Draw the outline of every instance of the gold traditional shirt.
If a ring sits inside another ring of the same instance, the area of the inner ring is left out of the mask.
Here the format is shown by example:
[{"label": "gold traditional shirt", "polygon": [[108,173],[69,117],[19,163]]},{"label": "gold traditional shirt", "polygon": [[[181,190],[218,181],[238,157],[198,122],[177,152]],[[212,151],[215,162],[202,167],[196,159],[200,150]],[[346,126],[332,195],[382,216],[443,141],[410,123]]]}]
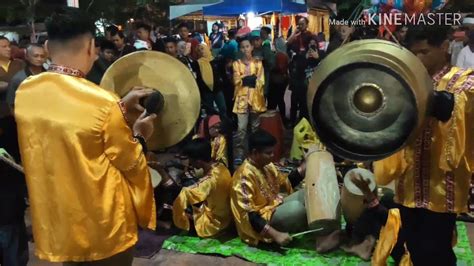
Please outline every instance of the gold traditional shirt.
[{"label": "gold traditional shirt", "polygon": [[[240,60],[235,61],[233,64],[233,77],[235,89],[234,96],[235,103],[234,104],[233,113],[242,114],[250,112],[261,113],[266,111],[266,103],[264,95],[264,84],[265,82],[262,61],[254,59],[247,64]],[[250,76],[251,75],[257,75],[256,88],[244,87],[242,79],[246,76]]]},{"label": "gold traditional shirt", "polygon": [[264,219],[269,222],[277,206],[283,203],[283,197],[279,194],[282,190],[290,195],[293,192],[292,187],[287,175],[280,173],[274,164],[269,164],[262,171],[257,168],[247,159],[243,163],[235,172],[233,178],[233,183],[231,193],[231,208],[239,235],[242,240],[248,244],[253,245],[257,245],[259,241],[271,242],[271,239],[263,238],[257,231],[256,233],[250,223],[248,213],[252,212],[256,212]]},{"label": "gold traditional shirt", "polygon": [[211,145],[212,151],[211,156],[213,160],[219,162],[223,163],[226,167],[228,166],[227,149],[227,143],[225,137],[222,135],[218,135],[218,136],[213,139],[212,138]]},{"label": "gold traditional shirt", "polygon": [[425,208],[436,212],[459,213],[467,211],[468,194],[471,176],[472,154],[473,141],[472,133],[473,121],[472,104],[473,100],[471,71],[457,68],[447,68],[434,77],[434,81],[436,90],[453,92],[455,97],[455,104],[451,119],[445,123],[430,117],[424,127],[422,134],[415,140],[410,143],[402,150],[386,159],[374,163],[375,175],[379,184],[386,184],[396,179],[396,202],[410,208]]},{"label": "gold traditional shirt", "polygon": [[140,144],[135,141],[118,104],[118,97],[82,78],[55,73],[43,73],[29,78],[22,83],[18,90],[15,102],[15,111],[21,155],[24,166],[30,201],[37,256],[41,259],[58,262],[71,261],[92,261],[107,258],[130,248],[137,242],[137,226],[154,229],[156,222],[153,190],[146,160]]},{"label": "gold traditional shirt", "polygon": [[196,184],[190,187],[186,187],[182,189],[179,195],[175,200],[173,206],[173,221],[176,226],[184,230],[190,230],[190,224],[185,212],[186,207],[201,203],[200,207],[193,206],[193,214],[194,226],[199,237],[211,237],[215,235],[228,227],[231,221],[231,213],[229,203],[229,196],[232,180],[229,170],[222,163],[215,163],[209,173],[208,173]]}]

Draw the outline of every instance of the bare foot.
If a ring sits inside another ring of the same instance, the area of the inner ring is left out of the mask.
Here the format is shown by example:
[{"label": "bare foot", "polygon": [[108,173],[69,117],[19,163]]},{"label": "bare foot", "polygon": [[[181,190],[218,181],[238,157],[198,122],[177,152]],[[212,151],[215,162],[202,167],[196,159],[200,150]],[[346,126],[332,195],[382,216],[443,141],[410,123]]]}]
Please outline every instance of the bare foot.
[{"label": "bare foot", "polygon": [[164,228],[162,229],[169,230],[171,227],[171,223],[169,222],[167,222],[159,220],[157,222],[157,227]]},{"label": "bare foot", "polygon": [[375,245],[376,239],[372,236],[367,236],[364,241],[359,244],[351,245],[342,245],[341,248],[342,249],[346,252],[350,254],[356,255],[364,260],[368,261],[372,255],[372,251]]},{"label": "bare foot", "polygon": [[328,235],[324,236],[320,236],[316,238],[316,251],[319,253],[325,253],[330,251],[336,248],[340,245],[342,237],[342,231],[340,230],[336,230],[334,231]]}]

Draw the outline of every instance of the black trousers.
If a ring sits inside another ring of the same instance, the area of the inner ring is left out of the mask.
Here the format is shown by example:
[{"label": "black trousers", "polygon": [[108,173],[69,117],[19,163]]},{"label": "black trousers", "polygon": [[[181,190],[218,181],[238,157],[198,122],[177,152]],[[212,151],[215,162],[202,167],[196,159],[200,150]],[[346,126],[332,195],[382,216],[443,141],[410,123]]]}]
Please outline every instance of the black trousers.
[{"label": "black trousers", "polygon": [[274,110],[278,107],[281,117],[283,121],[286,121],[286,105],[284,99],[285,92],[288,85],[288,81],[284,82],[278,83],[270,83],[270,86],[268,96],[268,109],[273,110]]},{"label": "black trousers", "polygon": [[404,251],[403,243],[405,242],[414,266],[422,266],[426,265],[435,266],[447,266],[456,265],[456,257],[453,250],[452,245],[453,234],[455,229],[456,215],[448,213],[438,213],[430,211],[426,209],[416,208],[408,208],[403,206],[399,206],[402,222],[402,227],[399,233],[399,240],[392,253],[392,256],[397,263],[400,261]]},{"label": "black trousers", "polygon": [[19,149],[18,139],[17,126],[14,117],[11,115],[0,119],[0,147],[5,149],[15,160],[17,162],[21,161]]},{"label": "black trousers", "polygon": [[[290,119],[292,123],[297,123],[303,117],[309,120],[309,115],[307,105],[307,86],[305,83],[305,77],[292,77],[291,84],[292,93],[291,98]],[[299,118],[297,114],[299,110]]]}]

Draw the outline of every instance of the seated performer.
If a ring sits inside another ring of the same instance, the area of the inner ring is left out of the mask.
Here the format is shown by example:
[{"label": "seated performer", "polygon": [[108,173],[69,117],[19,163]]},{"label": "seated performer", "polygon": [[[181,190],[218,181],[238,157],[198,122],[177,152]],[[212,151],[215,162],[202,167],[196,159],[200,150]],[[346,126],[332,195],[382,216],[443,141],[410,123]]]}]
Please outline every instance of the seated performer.
[{"label": "seated performer", "polygon": [[[139,104],[140,98],[150,95],[154,91],[143,89],[134,89],[121,100],[115,95],[86,80],[85,75],[91,68],[96,58],[94,41],[95,27],[94,20],[78,9],[66,7],[54,12],[46,23],[49,40],[46,45],[53,63],[47,72],[30,77],[21,84],[16,94],[15,105],[15,118],[17,122],[20,151],[28,187],[36,250],[36,254],[40,259],[72,265],[132,265],[133,248],[137,240],[137,226],[154,229],[156,223],[153,190],[145,156],[147,139],[152,135],[154,114],[148,115]],[[142,114],[138,118],[134,115],[137,111]]]},{"label": "seated performer", "polygon": [[[376,191],[372,191],[369,187],[369,177],[350,171],[349,174],[352,181],[356,187],[362,191],[366,208],[356,222],[352,227],[350,239],[346,244],[340,247],[345,251],[355,255],[365,260],[369,260],[372,255],[372,265],[378,266],[387,265],[387,260],[397,242],[401,225],[400,212],[393,200],[394,199],[378,199]],[[408,266],[412,265],[408,251],[404,247],[401,254],[402,258],[399,261],[399,266]]]},{"label": "seated performer", "polygon": [[211,144],[212,150],[211,154],[212,160],[223,163],[226,166],[228,166],[227,151],[227,142],[225,136],[221,132],[221,121],[218,115],[213,115],[207,117],[201,122],[199,131],[199,137],[204,138],[210,140]]},{"label": "seated performer", "polygon": [[[288,232],[300,232],[307,229],[307,221],[304,196],[303,190],[291,194],[293,190],[303,179],[305,168],[304,164],[287,176],[279,172],[275,165],[271,163],[273,156],[273,150],[277,140],[266,131],[258,130],[249,136],[249,156],[235,172],[233,178],[233,184],[231,192],[231,208],[240,238],[247,244],[256,245],[261,241],[266,242],[275,242],[280,245],[286,245],[292,240]],[[284,198],[280,194],[281,189],[291,196]]]},{"label": "seated performer", "polygon": [[414,265],[456,265],[456,258],[452,246],[452,240],[457,214],[467,211],[468,192],[474,165],[474,139],[472,135],[474,124],[474,109],[472,108],[474,99],[474,74],[472,69],[462,69],[450,66],[448,54],[449,42],[448,35],[450,26],[419,26],[410,28],[407,34],[407,46],[422,62],[433,79],[434,89],[436,93],[432,117],[428,118],[418,138],[410,142],[405,148],[388,158],[374,163],[374,172],[378,183],[384,185],[396,180],[395,200],[399,205],[402,226],[399,238],[399,245],[393,249],[394,260],[399,261],[405,242]]},{"label": "seated performer", "polygon": [[190,221],[186,212],[187,207],[192,207],[192,219],[197,235],[201,237],[213,237],[228,227],[232,220],[229,202],[229,194],[232,181],[230,173],[226,167],[221,163],[212,161],[211,156],[211,145],[206,139],[195,139],[185,146],[184,152],[189,159],[190,166],[195,168],[204,170],[204,176],[194,185],[182,189],[179,195],[175,200],[173,206],[173,220],[175,225],[179,228],[190,231]]}]

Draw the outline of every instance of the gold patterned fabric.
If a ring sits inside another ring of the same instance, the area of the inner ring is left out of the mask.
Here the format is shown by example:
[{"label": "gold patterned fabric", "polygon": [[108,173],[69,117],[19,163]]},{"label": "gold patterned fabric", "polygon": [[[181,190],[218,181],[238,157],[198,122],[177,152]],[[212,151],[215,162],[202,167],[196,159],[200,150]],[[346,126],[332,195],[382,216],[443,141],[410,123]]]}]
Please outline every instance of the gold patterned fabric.
[{"label": "gold patterned fabric", "polygon": [[472,105],[473,99],[472,70],[463,70],[455,67],[445,69],[433,78],[436,90],[453,92],[455,96],[455,104],[451,119],[445,123],[439,121],[432,118],[428,119],[420,136],[409,144],[402,150],[388,158],[373,164],[378,184],[387,184],[396,179],[396,202],[410,208],[425,208],[436,212],[459,213],[467,211],[468,193],[473,162],[472,149],[474,140],[472,135],[473,119]]},{"label": "gold patterned fabric", "polygon": [[[387,261],[393,249],[397,243],[399,231],[401,227],[401,219],[399,209],[390,209],[389,211],[387,220],[385,226],[381,229],[377,243],[374,251],[372,256],[371,265],[374,266],[384,266],[388,265]],[[412,265],[410,258],[409,252],[405,248],[405,252],[399,265],[400,266],[408,266]]]},{"label": "gold patterned fabric", "polygon": [[18,89],[15,104],[15,111],[21,155],[24,166],[30,201],[37,256],[42,259],[58,262],[69,261],[90,261],[104,259],[124,251],[133,246],[137,240],[137,226],[154,229],[156,222],[153,190],[146,160],[140,144],[134,139],[118,104],[119,98],[85,79],[54,73],[45,73],[27,78]]},{"label": "gold patterned fabric", "polygon": [[225,137],[222,135],[218,135],[218,136],[213,139],[212,138],[211,145],[212,151],[211,156],[213,160],[219,162],[223,163],[226,167],[228,166],[227,149],[227,143]]},{"label": "gold patterned fabric", "polygon": [[279,205],[283,203],[283,198],[279,193],[283,191],[290,195],[293,192],[290,181],[288,179],[287,175],[280,173],[274,164],[269,164],[261,171],[253,165],[248,158],[235,172],[233,178],[233,183],[231,193],[231,207],[239,236],[246,243],[252,245],[257,245],[259,241],[271,242],[271,239],[264,238],[257,232],[255,232],[250,223],[248,213],[253,212],[257,212],[265,221],[270,221],[274,211]]},{"label": "gold patterned fabric", "polygon": [[[241,60],[238,60],[233,63],[233,70],[234,74],[233,77],[235,89],[234,96],[235,103],[234,104],[233,112],[237,114],[241,114],[250,112],[261,113],[266,111],[266,103],[264,95],[264,84],[265,82],[262,61],[254,59],[248,65]],[[243,87],[242,77],[256,75],[257,77],[256,88]]]},{"label": "gold patterned fabric", "polygon": [[[186,207],[193,206],[193,214],[194,226],[199,237],[212,237],[228,227],[231,222],[232,217],[229,204],[229,196],[232,180],[229,170],[222,163],[215,163],[209,173],[208,173],[196,184],[190,187],[186,187],[182,189],[179,195],[175,200],[173,206],[173,221],[176,226],[184,230],[190,230],[190,224],[185,212]],[[198,207],[194,205],[201,203]]]}]

